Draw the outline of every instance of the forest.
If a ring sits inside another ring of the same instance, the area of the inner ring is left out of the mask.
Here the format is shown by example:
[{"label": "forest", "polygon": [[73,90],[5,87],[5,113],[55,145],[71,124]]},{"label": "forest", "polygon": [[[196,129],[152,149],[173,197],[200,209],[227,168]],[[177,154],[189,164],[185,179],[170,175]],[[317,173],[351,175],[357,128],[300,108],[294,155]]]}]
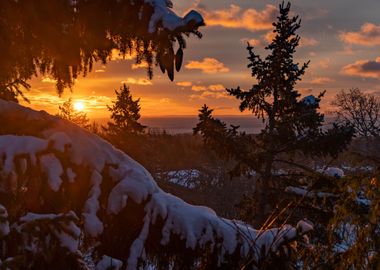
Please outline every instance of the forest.
[{"label": "forest", "polygon": [[252,42],[246,42],[246,71],[252,83],[250,88],[238,86],[221,90],[225,95],[237,102],[239,111],[261,121],[261,131],[248,134],[238,126],[226,123],[215,114],[216,109],[205,104],[197,110],[198,120],[191,134],[176,134],[146,126],[141,121],[144,105],[141,97],[135,95],[133,84],[124,83],[110,90],[114,98],[107,105],[108,123],[97,123],[71,98],[62,100],[55,114],[35,110],[28,94],[34,88],[29,82],[35,77],[48,75],[55,83],[56,95],[60,96],[69,91],[75,92],[78,78],[89,76],[98,62],[107,67],[116,49],[121,57],[132,56],[136,64],[145,63],[146,79],[153,79],[161,71],[168,83],[184,72],[184,54],[192,49],[186,41],[198,37],[202,43],[202,29],[209,27],[201,8],[187,11],[182,17],[175,12],[175,2],[164,0],[38,0],[0,1],[0,49],[3,53],[0,68],[0,269],[94,269],[98,270],[137,269],[237,269],[243,270],[296,269],[380,269],[380,140],[380,97],[355,86],[336,92],[330,104],[335,109],[327,114],[320,109],[327,94],[324,90],[315,95],[298,90],[310,67],[310,62],[300,63],[295,60],[298,50],[302,46],[301,19],[293,10],[293,5],[285,0],[277,4],[271,30],[272,35],[262,51]]}]

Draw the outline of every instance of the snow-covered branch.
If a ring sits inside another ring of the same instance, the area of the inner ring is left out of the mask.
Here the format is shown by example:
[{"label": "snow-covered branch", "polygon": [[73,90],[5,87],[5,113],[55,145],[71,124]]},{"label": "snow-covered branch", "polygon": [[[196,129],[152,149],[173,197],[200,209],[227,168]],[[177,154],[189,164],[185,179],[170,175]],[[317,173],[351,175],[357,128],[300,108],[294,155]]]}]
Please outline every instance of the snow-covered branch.
[{"label": "snow-covered branch", "polygon": [[[82,229],[87,239],[100,239],[99,249],[106,255],[116,258],[126,263],[127,269],[136,269],[143,259],[150,256],[151,244],[154,238],[157,252],[162,248],[169,247],[177,240],[173,253],[180,249],[189,251],[208,250],[217,258],[215,266],[219,266],[233,256],[238,256],[241,261],[251,258],[258,258],[274,253],[284,244],[296,239],[312,229],[311,225],[301,221],[296,228],[288,225],[278,228],[260,231],[243,223],[218,217],[214,211],[206,207],[191,205],[176,197],[161,190],[148,172],[139,164],[104,140],[73,124],[43,112],[38,112],[13,103],[0,100],[0,120],[3,125],[0,129],[0,181],[1,203],[5,206],[0,209],[1,232],[5,236],[8,222],[20,222],[55,220],[68,215],[74,219],[62,227],[72,232],[75,238],[56,232],[56,236],[62,240],[62,245],[72,252],[76,251],[80,229],[75,218],[79,216],[83,224]],[[13,206],[12,194],[20,194],[25,197],[20,207],[27,212],[22,213]],[[107,257],[102,257],[99,263],[104,264]],[[66,215],[61,214],[73,211]]]}]

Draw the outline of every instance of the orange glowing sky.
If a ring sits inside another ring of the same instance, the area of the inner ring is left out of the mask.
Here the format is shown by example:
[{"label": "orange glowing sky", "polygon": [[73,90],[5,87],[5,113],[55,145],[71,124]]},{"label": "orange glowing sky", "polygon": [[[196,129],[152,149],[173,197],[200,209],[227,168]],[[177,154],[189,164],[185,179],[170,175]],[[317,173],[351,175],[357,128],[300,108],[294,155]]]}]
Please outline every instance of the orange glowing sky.
[{"label": "orange glowing sky", "polygon": [[[84,103],[84,110],[90,118],[104,118],[109,116],[106,104],[110,105],[114,96],[114,90],[119,88],[123,82],[129,85],[134,98],[141,98],[142,116],[181,115],[196,115],[199,108],[205,103],[215,109],[215,113],[221,115],[233,115],[240,114],[237,108],[238,102],[226,94],[224,89],[239,86],[246,90],[254,82],[247,67],[246,41],[250,41],[261,55],[265,55],[264,47],[271,35],[271,24],[277,13],[277,1],[241,1],[221,0],[217,1],[205,0],[191,1],[173,0],[175,13],[182,14],[191,8],[199,10],[205,18],[207,26],[200,29],[204,36],[201,40],[193,37],[188,40],[188,47],[185,51],[184,67],[180,73],[175,74],[175,82],[171,81],[155,67],[153,80],[148,80],[144,65],[135,65],[133,59],[116,59],[105,66],[95,65],[93,72],[86,77],[78,79],[71,93],[68,89],[61,98],[56,95],[55,82],[48,78],[38,77],[31,80],[32,90],[26,95],[31,101],[30,106],[36,109],[42,109],[55,114],[59,105],[70,97],[75,101]],[[302,26],[299,32],[301,36],[301,44],[296,55],[296,61],[303,63],[310,59],[311,63],[303,80],[297,86],[302,94],[317,94],[323,90],[328,90],[322,105],[324,110],[329,110],[329,104],[338,90],[358,87],[367,92],[380,93],[380,0],[353,0],[339,1],[321,0],[317,1],[293,0],[292,10],[302,18]]]}]

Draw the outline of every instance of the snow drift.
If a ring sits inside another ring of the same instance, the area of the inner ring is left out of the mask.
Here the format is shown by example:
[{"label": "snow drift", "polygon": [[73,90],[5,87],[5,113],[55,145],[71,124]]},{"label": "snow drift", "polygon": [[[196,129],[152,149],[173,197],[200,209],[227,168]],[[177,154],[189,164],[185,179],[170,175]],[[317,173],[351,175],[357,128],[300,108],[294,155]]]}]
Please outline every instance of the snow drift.
[{"label": "snow drift", "polygon": [[[166,251],[174,254],[180,250],[191,252],[208,250],[215,256],[215,267],[223,265],[234,255],[244,262],[249,258],[257,259],[277,251],[281,246],[311,230],[312,226],[302,221],[295,227],[287,225],[283,227],[264,231],[258,231],[238,221],[224,219],[217,216],[214,211],[206,207],[191,205],[159,188],[148,171],[128,156],[97,136],[69,122],[43,112],[38,112],[11,102],[0,100],[0,209],[2,214],[0,231],[2,238],[9,233],[9,225],[20,221],[24,223],[35,220],[57,219],[64,215],[71,217],[70,222],[63,225],[69,230],[57,230],[56,234],[62,246],[74,253],[78,249],[80,230],[85,238],[99,240],[97,246],[99,262],[97,269],[106,269],[108,258],[114,257],[119,266],[122,261],[127,269],[135,269],[146,259],[157,253]],[[24,195],[23,206],[24,212],[10,212],[12,205],[12,197],[20,193]],[[174,245],[173,249],[168,248]]]}]

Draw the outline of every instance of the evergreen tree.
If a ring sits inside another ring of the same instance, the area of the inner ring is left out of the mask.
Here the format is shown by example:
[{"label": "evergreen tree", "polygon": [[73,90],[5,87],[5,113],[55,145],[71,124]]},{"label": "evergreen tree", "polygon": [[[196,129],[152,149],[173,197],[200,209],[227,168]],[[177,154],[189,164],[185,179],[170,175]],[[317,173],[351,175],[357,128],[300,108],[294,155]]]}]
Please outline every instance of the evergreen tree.
[{"label": "evergreen tree", "polygon": [[89,129],[90,129],[90,122],[85,112],[75,110],[71,98],[70,98],[61,105],[63,106],[59,106],[59,112],[57,115],[62,118],[72,122],[84,128]]},{"label": "evergreen tree", "polygon": [[112,106],[108,106],[108,109],[111,113],[111,119],[114,121],[108,123],[108,131],[116,134],[120,133],[127,134],[139,134],[144,133],[145,126],[138,122],[140,118],[140,110],[141,108],[139,104],[140,99],[133,100],[129,87],[124,84],[119,91],[115,90],[116,96],[116,100]]},{"label": "evergreen tree", "polygon": [[110,141],[114,145],[125,152],[140,163],[144,163],[147,159],[145,154],[148,143],[148,138],[144,136],[145,126],[139,123],[140,115],[140,109],[139,99],[134,100],[130,91],[129,87],[124,84],[122,85],[119,91],[115,90],[116,96],[116,101],[114,101],[112,106],[108,106],[108,109],[111,113],[111,120],[113,121],[108,122],[107,127],[103,127],[103,133],[106,139]]},{"label": "evergreen tree", "polygon": [[318,112],[320,100],[324,92],[317,97],[309,96],[302,98],[295,88],[297,82],[302,78],[309,63],[302,64],[296,63],[293,58],[300,40],[296,32],[300,27],[299,16],[289,17],[290,5],[283,2],[280,6],[280,14],[277,18],[277,22],[273,23],[275,36],[273,40],[265,49],[269,51],[268,56],[264,59],[255,53],[252,46],[248,44],[249,60],[249,66],[252,76],[258,81],[247,92],[238,87],[234,89],[227,89],[228,93],[241,101],[240,107],[241,111],[249,110],[264,122],[265,126],[257,137],[238,132],[237,127],[227,128],[225,124],[211,116],[211,112],[204,106],[200,111],[200,124],[194,131],[202,134],[205,142],[222,156],[234,159],[237,163],[234,173],[240,173],[254,170],[259,176],[258,183],[256,187],[260,213],[268,214],[269,191],[282,182],[274,181],[280,177],[273,172],[280,166],[291,166],[298,169],[311,170],[293,159],[298,155],[313,157],[318,156],[335,156],[347,146],[353,134],[353,128],[347,125],[339,126],[334,124],[333,128],[325,131],[322,128],[324,116]]}]

